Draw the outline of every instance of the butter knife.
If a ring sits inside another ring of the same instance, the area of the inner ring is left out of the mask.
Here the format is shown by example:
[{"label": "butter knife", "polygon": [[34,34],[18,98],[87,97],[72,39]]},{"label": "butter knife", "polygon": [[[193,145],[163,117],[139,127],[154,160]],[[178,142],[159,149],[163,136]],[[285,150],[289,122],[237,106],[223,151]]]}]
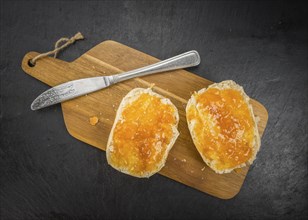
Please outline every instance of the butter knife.
[{"label": "butter knife", "polygon": [[36,110],[56,104],[62,102],[102,89],[119,82],[133,78],[152,74],[162,72],[196,66],[200,64],[200,57],[197,51],[192,50],[192,51],[187,52],[151,65],[114,75],[106,76],[93,77],[70,81],[59,85],[47,90],[40,95],[35,99],[31,105],[31,110]]}]

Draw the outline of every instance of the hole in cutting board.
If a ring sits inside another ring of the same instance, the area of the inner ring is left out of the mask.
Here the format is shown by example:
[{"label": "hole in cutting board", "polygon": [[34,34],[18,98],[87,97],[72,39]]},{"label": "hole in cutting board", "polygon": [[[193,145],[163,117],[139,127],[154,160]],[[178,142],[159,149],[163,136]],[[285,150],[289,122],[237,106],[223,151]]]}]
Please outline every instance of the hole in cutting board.
[{"label": "hole in cutting board", "polygon": [[33,67],[36,65],[32,63],[30,58],[28,61],[28,66]]}]

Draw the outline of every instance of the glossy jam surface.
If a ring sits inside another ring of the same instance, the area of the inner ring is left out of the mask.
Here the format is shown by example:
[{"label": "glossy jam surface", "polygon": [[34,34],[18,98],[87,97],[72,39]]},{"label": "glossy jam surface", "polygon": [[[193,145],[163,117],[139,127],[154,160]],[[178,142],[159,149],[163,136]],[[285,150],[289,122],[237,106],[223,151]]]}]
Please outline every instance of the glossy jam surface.
[{"label": "glossy jam surface", "polygon": [[122,119],[118,121],[114,129],[113,142],[113,147],[110,158],[113,164],[118,167],[122,167],[129,170],[129,172],[139,176],[149,172],[155,171],[163,156],[166,151],[166,149],[171,140],[173,135],[172,128],[176,123],[176,119],[173,115],[175,111],[174,107],[167,103],[163,103],[160,98],[146,93],[139,96],[140,97],[124,108],[122,115]]},{"label": "glossy jam surface", "polygon": [[201,94],[194,93],[194,96],[196,100],[196,106],[190,106],[187,112],[187,117],[188,121],[192,121],[194,125],[193,129],[196,135],[195,145],[200,153],[206,158],[211,161],[216,159],[217,163],[215,168],[219,170],[232,169],[238,165],[248,161],[252,155],[254,136],[254,123],[253,118],[245,101],[244,98],[239,91],[231,89],[222,90],[214,88],[210,88]]}]

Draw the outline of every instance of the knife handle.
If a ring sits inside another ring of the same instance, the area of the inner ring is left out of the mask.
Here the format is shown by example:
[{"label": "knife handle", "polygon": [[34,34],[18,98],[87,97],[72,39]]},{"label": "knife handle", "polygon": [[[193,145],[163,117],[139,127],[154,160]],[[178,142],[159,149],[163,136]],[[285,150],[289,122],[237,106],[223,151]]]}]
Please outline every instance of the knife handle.
[{"label": "knife handle", "polygon": [[200,57],[197,51],[193,50],[170,58],[151,65],[147,66],[137,69],[123,73],[113,75],[113,83],[117,83],[126,80],[133,78],[152,74],[157,73],[173,70],[179,69],[196,66],[200,64]]}]

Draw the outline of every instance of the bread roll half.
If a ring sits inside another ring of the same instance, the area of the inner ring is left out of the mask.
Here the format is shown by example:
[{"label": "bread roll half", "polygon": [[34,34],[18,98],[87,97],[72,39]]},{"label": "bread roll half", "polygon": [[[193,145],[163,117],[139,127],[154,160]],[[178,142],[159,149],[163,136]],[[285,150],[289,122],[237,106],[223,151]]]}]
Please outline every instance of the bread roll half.
[{"label": "bread roll half", "polygon": [[188,126],[194,143],[204,162],[217,173],[228,173],[237,168],[244,167],[247,163],[252,164],[260,147],[260,137],[258,131],[256,119],[254,115],[252,107],[249,102],[249,98],[244,91],[242,87],[237,84],[234,81],[228,80],[220,83],[216,83],[193,94],[188,102],[186,109],[186,114]]},{"label": "bread roll half", "polygon": [[117,111],[115,120],[107,144],[106,155],[108,163],[114,168],[129,175],[142,178],[149,177],[161,170],[165,163],[169,152],[176,140],[179,134],[177,129],[179,118],[177,108],[172,104],[170,100],[154,92],[150,89],[136,88],[129,92],[123,99]]}]

